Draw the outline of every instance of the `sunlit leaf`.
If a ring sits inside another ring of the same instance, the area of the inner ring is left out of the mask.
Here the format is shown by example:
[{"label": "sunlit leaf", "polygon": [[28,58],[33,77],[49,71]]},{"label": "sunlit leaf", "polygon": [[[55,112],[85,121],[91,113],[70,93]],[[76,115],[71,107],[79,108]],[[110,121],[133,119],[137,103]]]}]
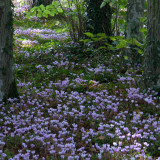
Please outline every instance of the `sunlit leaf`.
[{"label": "sunlit leaf", "polygon": [[124,59],[127,60],[128,60],[128,56],[124,56]]},{"label": "sunlit leaf", "polygon": [[87,33],[83,33],[89,37],[93,37],[95,36],[91,33],[89,32],[85,32]]}]

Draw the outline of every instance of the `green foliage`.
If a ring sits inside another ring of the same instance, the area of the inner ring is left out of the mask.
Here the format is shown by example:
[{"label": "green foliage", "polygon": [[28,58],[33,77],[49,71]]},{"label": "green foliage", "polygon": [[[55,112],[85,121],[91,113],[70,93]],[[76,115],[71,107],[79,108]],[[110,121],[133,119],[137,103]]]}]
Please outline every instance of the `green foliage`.
[{"label": "green foliage", "polygon": [[8,157],[5,157],[9,159],[13,157],[12,153],[7,149],[6,148],[4,152],[7,156]]},{"label": "green foliage", "polygon": [[101,8],[105,6],[106,6],[107,3],[111,3],[111,7],[116,1],[117,3],[117,0],[103,0],[103,1],[100,7]]},{"label": "green foliage", "polygon": [[103,0],[102,4],[101,4],[100,8],[104,7],[107,3],[110,3],[111,6],[114,6],[115,4],[118,5],[116,4],[121,5],[121,8],[125,8],[125,7],[127,4],[127,0]]},{"label": "green foliage", "polygon": [[103,32],[104,33],[109,36],[112,34],[111,27],[112,10],[112,9],[109,3],[107,3],[104,7],[100,8],[100,6],[103,1],[104,0],[86,0],[87,7],[86,12],[87,10],[86,19],[86,32],[90,32],[94,34],[101,33]]},{"label": "green foliage", "polygon": [[[94,45],[98,43],[101,44],[105,45],[104,46],[100,46],[100,48],[105,47],[103,48],[107,48],[107,46],[108,46],[110,50],[119,49],[128,48],[127,44],[136,45],[134,46],[140,47],[139,50],[143,49],[143,44],[138,41],[139,40],[133,39],[126,39],[122,36],[113,37],[111,36],[109,37],[107,36],[103,33],[99,33],[95,35],[91,34],[93,33],[87,32],[83,34],[87,35],[90,38],[88,39],[82,39],[81,41],[88,45],[92,44],[93,43]],[[107,42],[108,40],[109,38],[112,42],[112,45],[111,45]]]},{"label": "green foliage", "polygon": [[[40,18],[48,18],[49,16],[54,17],[57,15],[61,15],[62,16],[64,21],[66,22],[70,36],[74,41],[78,41],[79,39],[83,37],[84,25],[83,26],[84,20],[84,4],[85,4],[84,0],[77,0],[71,1],[67,0],[63,5],[61,1],[53,1],[52,4],[46,6],[46,7],[43,5],[37,6],[39,7],[34,7],[28,12],[26,12],[26,17],[28,18],[36,16]],[[63,30],[60,28],[58,28],[60,29],[56,31],[59,32]]]},{"label": "green foliage", "polygon": [[97,137],[93,137],[95,138],[91,141],[92,143],[93,144],[98,143],[99,146],[102,146],[104,144],[112,144],[114,140],[115,139],[113,139],[110,137],[105,135],[101,136],[103,135],[98,135]]},{"label": "green foliage", "polygon": [[84,34],[88,37],[90,38],[88,39],[81,39],[80,41],[84,42],[85,44],[89,45],[93,43],[96,44],[97,43],[101,43],[102,45],[102,42],[107,42],[108,35],[107,37],[105,33],[99,33],[94,35],[93,33],[87,32],[85,33]]},{"label": "green foliage", "polygon": [[[160,156],[160,153],[158,147],[159,149],[160,144],[160,140],[156,141],[154,145],[151,146],[151,144],[147,149],[147,150],[150,154],[151,155],[156,157]],[[160,139],[160,135],[156,138],[159,139]]]},{"label": "green foliage", "polygon": [[6,148],[8,148],[4,151],[7,153],[8,157],[7,158],[11,157],[12,155],[12,153],[11,153],[14,148],[14,150],[18,149],[19,146],[21,146],[22,140],[21,136],[17,136],[11,137],[12,136],[8,136],[5,138],[6,144]]},{"label": "green foliage", "polygon": [[[52,90],[61,90],[70,94],[71,92],[75,91],[84,95],[86,95],[86,91],[99,93],[103,90],[107,90],[109,95],[113,95],[120,99],[122,100],[119,105],[118,112],[129,111],[127,115],[126,113],[125,127],[129,126],[132,118],[129,114],[133,111],[137,112],[142,111],[148,116],[151,112],[153,115],[155,111],[151,104],[149,109],[144,105],[142,110],[139,106],[137,107],[124,100],[126,99],[128,95],[125,90],[131,87],[135,87],[135,84],[127,84],[117,81],[118,77],[117,75],[126,76],[131,73],[132,77],[136,71],[121,62],[121,57],[127,61],[129,60],[128,56],[123,56],[124,51],[129,48],[128,44],[133,44],[142,55],[144,44],[135,39],[127,40],[122,36],[107,36],[103,33],[94,34],[90,32],[85,32],[86,39],[82,39],[80,43],[73,43],[68,39],[62,41],[44,40],[38,36],[32,37],[32,41],[36,39],[40,44],[32,47],[21,47],[15,46],[16,50],[14,51],[16,64],[18,64],[16,68],[16,74],[18,81],[27,83],[28,82],[32,82],[31,86],[19,87],[20,94],[27,97],[23,99],[26,103],[29,98],[28,92],[33,97],[31,98],[39,100],[40,104],[48,104],[43,108],[38,109],[44,113],[41,117],[49,117],[47,105],[52,108],[57,108],[57,104],[55,104],[56,98],[56,94],[49,95],[49,98],[53,98],[54,100],[53,104],[51,103],[43,97],[37,96],[37,90],[42,91],[47,88],[50,81],[58,84],[67,77],[69,80],[69,84],[73,83],[76,76],[88,81],[87,82],[73,85],[66,85],[64,88],[52,86]],[[54,26],[61,26],[61,20],[52,21],[54,15],[54,19],[57,14],[51,14],[52,4],[46,7],[42,6],[36,10],[35,14],[40,14],[41,20],[48,20],[44,23],[36,23],[30,20],[26,20],[22,22],[15,22],[22,26],[27,26],[36,28],[36,24],[38,24],[37,28],[48,28],[55,29],[58,33],[62,29]],[[99,134],[91,138],[91,141],[87,144],[81,142],[77,134],[75,140],[77,148],[84,147],[87,149],[91,149],[91,145],[97,144],[101,146],[104,144],[108,144],[113,145],[113,142],[118,142],[119,141],[118,137],[112,138],[103,134]],[[80,128],[83,126],[87,135],[90,128],[92,128],[97,134],[99,131],[98,127],[100,122],[108,122],[100,119],[96,121],[93,119],[83,121],[83,116],[82,116],[79,124],[79,119],[75,119],[70,116],[68,122],[77,123]],[[8,137],[4,142],[7,142],[3,152],[7,154],[7,159],[11,158],[16,154],[18,149],[21,149],[22,141],[20,137],[15,140]],[[63,159],[58,156],[43,152],[43,148],[47,148],[38,141],[34,140],[32,144],[35,144],[35,149],[38,154],[41,154],[39,158],[43,157],[50,159]],[[138,154],[132,150],[125,154],[121,152],[115,152],[113,156],[109,153],[102,153],[102,159],[130,159],[129,154]],[[113,70],[111,72],[97,73],[87,70],[98,68],[99,63],[105,66],[105,68]],[[152,155],[157,156],[158,152],[159,141],[148,149],[147,150],[151,156],[152,151],[154,151]],[[85,114],[90,112],[89,106],[93,105],[98,106],[92,99],[90,105],[86,100],[84,112]],[[67,11],[65,16],[70,18],[69,16],[73,17],[77,20],[77,10]],[[69,64],[67,69],[62,66],[59,67],[52,64],[56,61],[60,63],[66,60]],[[107,120],[110,120],[118,114],[116,113],[112,114],[112,112],[103,110],[106,114]],[[97,160],[98,158],[98,150],[94,149],[95,150],[90,150],[91,158]],[[71,111],[75,108],[80,111],[77,101],[76,99],[74,103],[69,105],[69,110]],[[117,14],[119,15],[123,15],[123,17],[118,18],[118,25],[124,23],[125,12]],[[15,35],[16,38],[21,38],[21,40],[30,39],[30,35]],[[121,147],[132,145],[132,140],[122,140],[124,145]],[[36,103],[33,105],[27,105],[28,109],[36,108]],[[143,125],[133,124],[131,128],[135,125],[138,129],[143,128]],[[119,27],[120,32],[124,32],[124,25]],[[68,102],[66,98],[62,98],[62,103],[65,104]],[[120,117],[116,119],[118,123],[125,117]],[[64,7],[71,5],[73,1],[69,1]],[[21,106],[20,111],[24,111],[25,111],[26,107]],[[26,51],[30,53],[29,57],[24,56]],[[140,31],[146,35],[146,28]],[[47,65],[51,65],[53,68],[47,70]],[[108,130],[114,134],[114,127]],[[94,80],[99,81],[98,85],[95,85]],[[36,117],[38,112],[36,110],[33,116]],[[44,11],[48,18],[42,16]],[[72,69],[71,65],[72,61],[75,65]],[[17,114],[19,111],[13,104]],[[34,134],[32,130],[29,135],[33,136]],[[10,111],[10,106],[8,105],[7,111]],[[4,125],[5,121],[2,121],[0,125]],[[18,49],[23,49],[22,54]],[[36,68],[39,64],[42,68]],[[100,109],[96,113],[102,113]],[[67,153],[65,159],[71,153]],[[28,133],[24,133],[25,138]],[[11,116],[15,114],[12,111]],[[27,151],[24,148],[22,152]],[[36,86],[36,90],[32,88]],[[156,138],[159,139],[159,138],[156,134]],[[61,56],[63,52],[63,59]],[[139,138],[137,142],[141,141]],[[109,43],[110,40],[113,43]],[[35,53],[35,56],[31,55]],[[2,115],[1,119],[4,119]],[[58,132],[56,129],[54,132]],[[148,142],[152,144],[152,141]],[[40,70],[43,68],[44,71]],[[26,143],[30,144],[30,142]],[[28,146],[28,148],[32,149]]]},{"label": "green foliage", "polygon": [[[53,1],[52,4],[45,7],[43,4],[39,6],[34,7],[29,11],[31,12],[26,12],[26,17],[29,18],[32,16],[32,17],[36,16],[40,18],[43,17],[48,18],[48,15],[53,16],[57,15],[58,14],[63,13],[63,10],[59,8],[59,5],[57,1]],[[57,9],[58,8],[60,9]]]},{"label": "green foliage", "polygon": [[119,37],[120,33],[123,34],[121,33],[125,34],[126,28],[126,12],[127,0],[103,0],[103,1],[100,7],[102,8],[106,6],[108,3],[112,8],[112,17],[113,17],[111,22],[112,24],[112,30],[116,36],[118,35]]}]

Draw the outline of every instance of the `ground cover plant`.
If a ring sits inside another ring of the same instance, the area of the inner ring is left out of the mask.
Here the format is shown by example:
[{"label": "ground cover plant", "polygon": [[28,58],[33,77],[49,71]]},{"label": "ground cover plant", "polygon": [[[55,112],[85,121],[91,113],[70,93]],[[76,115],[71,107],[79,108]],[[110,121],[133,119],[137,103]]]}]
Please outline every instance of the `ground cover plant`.
[{"label": "ground cover plant", "polygon": [[[148,88],[148,91],[144,93],[139,87],[138,83],[142,81],[142,75],[143,69],[141,64],[137,64],[134,68],[129,62],[126,56],[121,55],[123,47],[117,47],[113,52],[113,49],[107,50],[105,44],[96,48],[91,45],[98,39],[86,40],[84,45],[80,42],[73,42],[69,36],[68,32],[56,32],[57,27],[61,28],[64,22],[56,25],[57,19],[33,17],[29,19],[25,18],[25,11],[29,9],[24,6],[15,9],[14,36],[15,41],[14,46],[15,70],[18,89],[20,95],[20,99],[8,99],[8,103],[0,103],[0,159],[5,160],[17,160],[21,159],[28,160],[59,160],[63,159],[68,160],[95,160],[99,159],[112,160],[130,160],[160,159],[160,109],[159,98],[157,93]],[[93,37],[89,33],[88,36]]]}]

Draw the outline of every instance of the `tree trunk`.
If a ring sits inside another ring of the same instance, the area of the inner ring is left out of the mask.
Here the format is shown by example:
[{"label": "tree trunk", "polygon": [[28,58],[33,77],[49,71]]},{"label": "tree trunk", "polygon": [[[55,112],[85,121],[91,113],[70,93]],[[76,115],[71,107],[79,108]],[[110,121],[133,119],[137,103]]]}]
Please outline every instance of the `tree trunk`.
[{"label": "tree trunk", "polygon": [[127,31],[127,38],[130,39],[135,38],[139,40],[142,40],[142,35],[140,31],[140,30],[142,27],[142,23],[140,21],[140,17],[143,17],[144,13],[144,4],[145,0],[128,0],[127,11],[127,22],[128,26]]},{"label": "tree trunk", "polygon": [[42,4],[45,6],[46,6],[52,3],[53,0],[33,0],[33,7],[38,6]]},{"label": "tree trunk", "polygon": [[86,0],[87,4],[87,17],[86,28],[87,32],[90,32],[94,34],[101,33],[106,33],[107,36],[111,36],[112,32],[111,34],[111,21],[112,13],[110,5],[108,3],[102,8],[100,8],[101,4],[102,4],[103,0]]},{"label": "tree trunk", "polygon": [[12,46],[13,42],[13,21],[11,5],[11,0],[0,0],[0,99],[2,100],[6,100],[9,98],[19,97],[18,96],[15,80],[14,76],[13,61],[13,50]]},{"label": "tree trunk", "polygon": [[147,45],[145,54],[144,69],[144,80],[146,90],[148,88],[154,89],[160,93],[160,0],[148,0],[148,7],[147,11],[148,15],[147,34]]},{"label": "tree trunk", "polygon": [[[143,26],[141,25],[143,25],[140,21],[140,17],[143,17],[144,13],[144,6],[145,0],[128,0],[127,9],[127,22],[128,26],[127,31],[127,39],[131,39],[135,38],[140,41],[142,41],[142,35],[140,31],[140,30]],[[139,59],[140,57],[139,53],[137,53],[137,51],[133,49],[135,46],[130,45],[131,49],[128,50],[128,55],[131,61],[133,61],[133,63]]]}]

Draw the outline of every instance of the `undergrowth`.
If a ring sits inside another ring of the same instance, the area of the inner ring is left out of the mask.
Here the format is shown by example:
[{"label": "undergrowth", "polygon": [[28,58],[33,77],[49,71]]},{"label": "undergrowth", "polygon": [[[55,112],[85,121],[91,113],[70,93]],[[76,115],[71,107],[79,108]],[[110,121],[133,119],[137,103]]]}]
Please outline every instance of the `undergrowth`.
[{"label": "undergrowth", "polygon": [[9,99],[8,104],[0,103],[0,159],[12,160],[21,159],[55,160],[64,159],[70,160],[75,159],[95,160],[99,159],[112,160],[137,159],[141,160],[146,159],[159,159],[160,155],[160,125],[159,98],[154,91],[148,90],[147,94],[140,90],[140,82],[143,81],[142,75],[143,69],[141,64],[132,67],[128,60],[119,52],[104,48],[96,49],[92,46],[86,45],[81,42],[77,43],[72,42],[66,33],[56,33],[50,23],[53,24],[50,19],[46,20],[42,18],[36,21],[32,20],[25,20],[19,16],[15,18],[15,43],[14,47],[15,71],[20,98],[19,99]]}]

